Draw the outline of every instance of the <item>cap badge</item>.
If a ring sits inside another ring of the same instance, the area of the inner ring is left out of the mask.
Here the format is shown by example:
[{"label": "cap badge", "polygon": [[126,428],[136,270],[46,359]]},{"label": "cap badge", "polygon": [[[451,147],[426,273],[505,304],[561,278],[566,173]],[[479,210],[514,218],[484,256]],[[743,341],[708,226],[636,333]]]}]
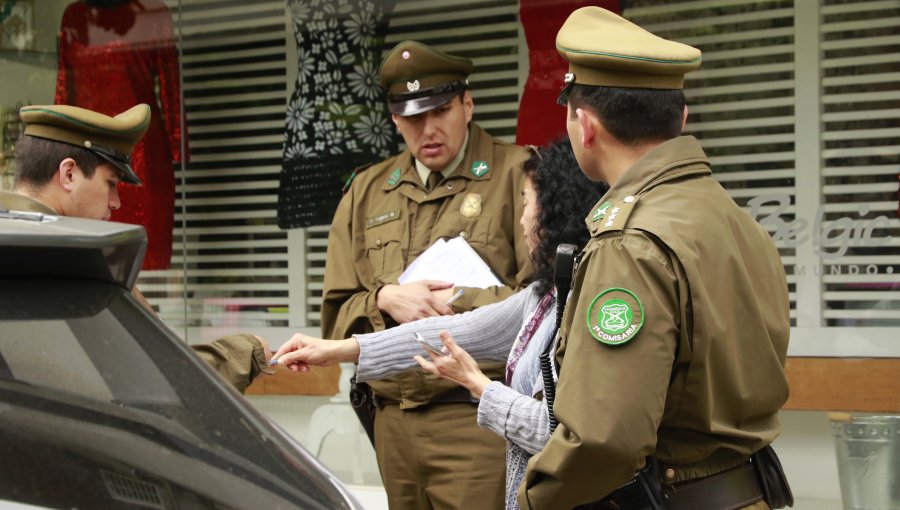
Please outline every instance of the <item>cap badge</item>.
[{"label": "cap badge", "polygon": [[573,73],[566,73],[565,76],[564,81],[567,85],[568,84],[575,82],[575,74]]},{"label": "cap badge", "polygon": [[407,88],[409,92],[415,92],[419,90],[420,88],[420,84],[418,80],[416,80],[412,82],[407,82]]},{"label": "cap badge", "polygon": [[486,162],[484,160],[480,160],[472,163],[470,171],[475,177],[480,177],[488,173],[490,169]]},{"label": "cap badge", "polygon": [[610,201],[606,201],[595,210],[592,216],[591,220],[594,222],[598,221],[604,217],[608,209],[612,205]]},{"label": "cap badge", "polygon": [[587,315],[587,326],[592,336],[602,343],[614,346],[626,343],[634,338],[643,325],[644,319],[644,311],[643,306],[637,297],[632,291],[622,288],[609,288],[596,296],[588,308]]},{"label": "cap badge", "polygon": [[460,207],[460,212],[463,216],[468,218],[475,217],[481,214],[483,198],[479,193],[467,193]]},{"label": "cap badge", "polygon": [[399,182],[401,174],[401,169],[399,168],[395,168],[388,178],[387,183],[392,186],[396,184]]}]

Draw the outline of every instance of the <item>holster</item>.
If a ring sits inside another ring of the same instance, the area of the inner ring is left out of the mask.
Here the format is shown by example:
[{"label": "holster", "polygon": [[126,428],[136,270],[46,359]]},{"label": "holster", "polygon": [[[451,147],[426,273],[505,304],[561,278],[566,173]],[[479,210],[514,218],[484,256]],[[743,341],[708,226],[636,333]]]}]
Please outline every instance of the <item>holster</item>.
[{"label": "holster", "polygon": [[598,501],[579,506],[572,510],[665,510],[665,497],[661,481],[659,465],[657,459],[651,456],[646,458],[646,466],[629,481],[621,486],[608,496]]},{"label": "holster", "polygon": [[374,403],[373,394],[371,389],[367,383],[356,382],[356,372],[350,380],[349,398],[354,411],[361,425],[365,431],[374,448],[374,424],[376,407]]},{"label": "holster", "polygon": [[793,506],[794,500],[789,484],[784,473],[779,459],[773,448],[769,445],[754,453],[750,458],[756,472],[765,499],[773,510]]}]

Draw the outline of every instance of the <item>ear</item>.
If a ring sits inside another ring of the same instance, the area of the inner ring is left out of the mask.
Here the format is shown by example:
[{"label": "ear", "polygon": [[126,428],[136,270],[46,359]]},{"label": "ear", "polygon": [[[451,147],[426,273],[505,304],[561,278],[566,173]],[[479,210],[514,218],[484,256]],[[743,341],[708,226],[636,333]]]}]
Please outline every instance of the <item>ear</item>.
[{"label": "ear", "polygon": [[56,177],[61,187],[67,191],[72,191],[77,185],[78,179],[84,177],[73,158],[67,158],[60,162],[57,172]]},{"label": "ear", "polygon": [[392,121],[396,127],[398,124],[398,117],[397,115],[392,113],[391,116]]},{"label": "ear", "polygon": [[688,114],[688,106],[686,105],[685,104],[682,115],[681,130],[683,131],[686,125],[686,122]]},{"label": "ear", "polygon": [[592,146],[596,138],[597,133],[596,126],[597,119],[595,115],[588,111],[582,108],[577,108],[575,113],[580,129],[582,138],[580,142],[584,148],[588,148]]},{"label": "ear", "polygon": [[470,93],[468,89],[464,93],[462,100],[465,111],[466,119],[467,123],[471,122],[473,114],[474,108],[474,102]]}]

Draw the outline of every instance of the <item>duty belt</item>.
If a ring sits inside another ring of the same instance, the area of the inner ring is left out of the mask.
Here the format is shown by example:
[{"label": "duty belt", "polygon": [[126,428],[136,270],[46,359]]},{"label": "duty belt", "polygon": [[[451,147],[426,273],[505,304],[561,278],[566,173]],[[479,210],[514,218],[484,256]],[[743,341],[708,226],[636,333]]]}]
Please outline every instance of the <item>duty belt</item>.
[{"label": "duty belt", "polygon": [[763,499],[763,493],[756,473],[752,465],[748,463],[736,468],[713,475],[709,477],[679,484],[672,486],[666,501],[666,509],[671,510],[691,510],[706,509],[715,510],[738,509],[755,503]]},{"label": "duty belt", "polygon": [[[477,404],[479,399],[475,399],[467,389],[463,387],[458,387],[432,398],[427,405],[453,403],[464,403]],[[399,405],[400,401],[372,393],[373,402],[379,409],[389,405]]]},{"label": "duty belt", "polygon": [[647,473],[646,481],[656,481],[656,483],[642,483],[640,474],[600,501],[576,507],[580,510],[733,510],[742,508],[762,500],[764,495],[752,463],[746,462],[734,468],[709,476],[675,484],[660,484],[655,466],[651,466]]}]

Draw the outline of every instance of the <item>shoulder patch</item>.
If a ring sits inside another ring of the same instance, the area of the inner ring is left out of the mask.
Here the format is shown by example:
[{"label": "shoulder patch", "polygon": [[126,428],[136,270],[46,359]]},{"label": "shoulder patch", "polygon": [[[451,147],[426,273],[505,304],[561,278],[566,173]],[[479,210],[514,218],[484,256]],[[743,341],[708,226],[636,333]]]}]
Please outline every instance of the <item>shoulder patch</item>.
[{"label": "shoulder patch", "polygon": [[371,164],[364,164],[353,169],[349,175],[345,180],[345,182],[342,188],[342,193],[346,193],[349,189],[354,179],[361,173],[371,167]]},{"label": "shoulder patch", "polygon": [[643,306],[637,296],[631,290],[613,287],[605,290],[597,295],[592,301],[587,310],[587,326],[592,336],[602,343],[613,346],[620,345],[628,342],[634,338],[642,327],[644,320],[644,311]]}]

